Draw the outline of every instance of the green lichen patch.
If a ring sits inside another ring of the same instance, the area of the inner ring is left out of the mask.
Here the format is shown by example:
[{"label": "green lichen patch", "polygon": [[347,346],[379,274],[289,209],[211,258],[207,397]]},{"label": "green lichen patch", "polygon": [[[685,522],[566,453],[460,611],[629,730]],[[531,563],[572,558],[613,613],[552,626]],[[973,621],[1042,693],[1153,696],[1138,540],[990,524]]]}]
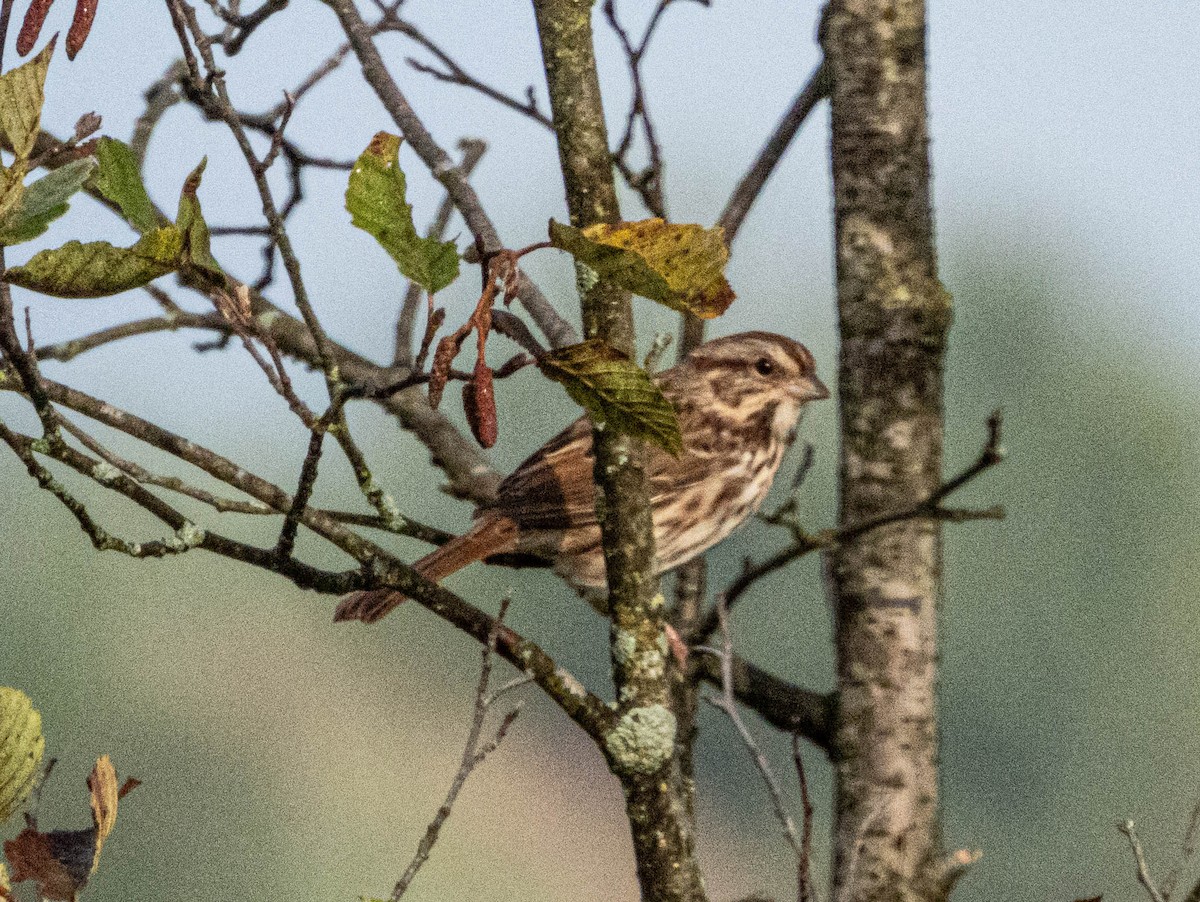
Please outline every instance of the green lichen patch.
[{"label": "green lichen patch", "polygon": [[605,737],[604,743],[612,768],[618,773],[648,775],[656,772],[669,760],[673,752],[677,726],[675,715],[661,703],[632,709],[623,715]]}]

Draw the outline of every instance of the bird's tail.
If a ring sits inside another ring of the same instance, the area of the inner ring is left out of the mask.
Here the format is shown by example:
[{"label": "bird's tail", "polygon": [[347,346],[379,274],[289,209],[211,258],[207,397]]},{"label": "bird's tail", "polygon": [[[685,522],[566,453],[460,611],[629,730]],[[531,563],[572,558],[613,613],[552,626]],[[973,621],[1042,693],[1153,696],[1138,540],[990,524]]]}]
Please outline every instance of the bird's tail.
[{"label": "bird's tail", "polygon": [[[515,550],[517,543],[517,526],[512,520],[499,514],[486,513],[477,519],[468,533],[450,540],[415,563],[413,568],[427,580],[436,583],[472,563],[490,556]],[[355,591],[342,597],[335,611],[334,621],[359,620],[365,623],[372,623],[382,618],[406,599],[404,593],[389,589]]]}]

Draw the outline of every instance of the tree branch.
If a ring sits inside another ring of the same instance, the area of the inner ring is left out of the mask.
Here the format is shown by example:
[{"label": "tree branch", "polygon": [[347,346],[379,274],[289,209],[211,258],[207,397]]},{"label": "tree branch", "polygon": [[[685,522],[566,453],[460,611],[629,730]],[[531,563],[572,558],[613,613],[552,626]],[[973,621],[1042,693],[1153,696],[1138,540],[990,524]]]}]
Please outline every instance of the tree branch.
[{"label": "tree branch", "polygon": [[490,692],[491,677],[499,632],[509,604],[506,599],[502,604],[493,626],[483,647],[479,681],[476,690],[473,715],[460,765],[442,804],[427,829],[412,860],[394,887],[390,897],[391,902],[399,902],[422,866],[428,859],[440,835],[441,828],[449,818],[460,791],[471,774],[501,743],[522,709],[520,703],[504,716],[492,740],[480,747],[482,732],[488,712],[501,692]]},{"label": "tree branch", "polygon": [[554,128],[548,117],[538,108],[532,88],[528,92],[526,100],[522,101],[485,83],[471,75],[446,52],[413,24],[398,18],[385,19],[381,22],[380,30],[400,33],[412,40],[433,55],[445,68],[441,70],[410,57],[405,62],[416,71],[441,81],[466,87],[530,119],[551,132]]},{"label": "tree branch", "polygon": [[[1002,413],[997,409],[988,417],[988,440],[974,462],[954,477],[941,485],[925,499],[902,508],[814,534],[807,532],[794,514],[795,496],[778,511],[762,517],[767,522],[788,527],[793,533],[793,543],[755,565],[748,563],[722,595],[730,608],[758,581],[814,551],[839,547],[884,526],[920,518],[956,522],[1003,519],[1006,511],[999,505],[979,510],[947,508],[941,504],[947,497],[1003,461],[1002,434]],[[703,644],[719,629],[719,609],[714,605],[689,639],[689,644]]]},{"label": "tree branch", "polygon": [[[829,754],[834,704],[834,697],[798,687],[743,659],[735,656],[732,666],[733,686],[738,701],[761,716],[765,721],[783,732],[797,734]],[[713,685],[720,687],[722,678],[719,658],[695,649],[689,660],[695,660],[698,677]]]},{"label": "tree branch", "polygon": [[732,244],[746,216],[785,154],[796,134],[820,100],[828,96],[830,87],[827,67],[821,63],[798,94],[761,150],[757,158],[739,182],[716,223],[724,228],[726,244]]},{"label": "tree branch", "polygon": [[[352,0],[323,0],[336,15],[362,67],[363,75],[409,144],[437,180],[444,186],[471,232],[483,245],[485,253],[501,249],[504,245],[473,188],[449,156],[433,138],[389,73],[378,51],[370,28],[362,18]],[[558,347],[578,341],[575,330],[564,320],[530,280],[522,274],[517,297],[553,346]]]},{"label": "tree branch", "polygon": [[[610,644],[619,723],[602,743],[612,770],[622,782],[643,898],[649,902],[703,902],[705,894],[679,784],[676,745],[678,725],[671,710],[671,687],[666,672],[667,647],[663,602],[653,570],[654,538],[642,443],[611,429],[598,429],[593,432],[594,478],[603,498],[603,516],[599,517],[606,570],[611,627]],[[620,219],[593,44],[590,0],[533,0],[571,225],[579,228]],[[589,287],[580,279],[583,329],[587,337],[601,337],[633,359],[637,353],[630,295],[601,280]]]},{"label": "tree branch", "polygon": [[[285,576],[300,587],[338,596],[362,588],[395,588],[464,633],[484,643],[495,628],[495,619],[451,592],[430,583],[378,545],[349,530],[328,512],[306,507],[299,518],[304,525],[358,561],[359,569],[338,573],[319,570],[275,549],[260,549],[192,525],[187,518],[125,474],[60,442],[52,445],[13,433],[5,427],[0,436],[28,465],[36,449],[134,502],[186,537],[179,541]],[[47,380],[42,381],[51,400],[134,437],[199,468],[283,514],[292,509],[295,501],[285,491],[212,451],[84,393]],[[561,709],[599,744],[614,727],[617,718],[604,701],[590,692],[535,643],[504,626],[498,630],[498,650],[501,656],[528,675]],[[108,533],[80,522],[98,547],[126,550],[105,539]],[[20,390],[13,377],[0,372],[0,390]],[[80,520],[72,496],[59,497]],[[40,482],[51,477],[30,470]]]}]

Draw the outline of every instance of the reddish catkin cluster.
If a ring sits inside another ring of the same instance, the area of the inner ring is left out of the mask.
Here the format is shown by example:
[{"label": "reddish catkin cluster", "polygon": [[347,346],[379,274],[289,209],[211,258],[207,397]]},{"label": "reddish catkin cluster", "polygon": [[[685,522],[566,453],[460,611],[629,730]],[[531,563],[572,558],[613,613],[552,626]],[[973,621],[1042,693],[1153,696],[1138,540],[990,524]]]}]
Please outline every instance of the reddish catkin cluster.
[{"label": "reddish catkin cluster", "polygon": [[[519,355],[494,372],[485,360],[486,345],[492,326],[492,306],[501,287],[505,304],[515,295],[519,277],[516,261],[520,253],[503,252],[495,255],[487,262],[484,289],[472,314],[462,326],[438,342],[431,362],[428,387],[429,404],[436,408],[440,403],[446,384],[452,376],[452,364],[472,330],[477,335],[477,357],[471,376],[465,379],[462,396],[465,415],[473,435],[483,448],[492,448],[498,439],[498,422],[494,391],[494,379],[506,377],[531,361],[526,355]],[[431,314],[430,323],[440,325],[444,317],[444,310],[440,308]],[[418,359],[422,359],[435,330],[427,329],[422,351]]]},{"label": "reddish catkin cluster", "polygon": [[[77,0],[73,18],[66,40],[66,50],[69,59],[73,60],[83,46],[90,32],[97,11],[97,0]],[[24,18],[17,40],[16,47],[18,54],[23,56],[29,53],[36,43],[51,6],[55,0],[32,0]]]}]

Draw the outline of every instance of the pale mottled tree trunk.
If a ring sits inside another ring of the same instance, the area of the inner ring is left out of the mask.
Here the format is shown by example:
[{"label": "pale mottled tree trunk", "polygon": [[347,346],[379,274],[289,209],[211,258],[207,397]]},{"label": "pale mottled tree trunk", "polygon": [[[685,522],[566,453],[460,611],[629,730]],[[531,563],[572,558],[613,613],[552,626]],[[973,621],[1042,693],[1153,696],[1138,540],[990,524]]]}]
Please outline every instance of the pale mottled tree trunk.
[{"label": "pale mottled tree trunk", "polygon": [[[941,473],[943,426],[942,379],[946,335],[951,319],[950,300],[938,281],[932,228],[926,113],[924,4],[918,0],[831,0],[820,31],[832,84],[832,147],[838,304],[840,321],[841,519],[852,522],[924,499],[938,487]],[[941,577],[940,528],[933,520],[910,520],[875,530],[833,552],[831,572],[836,605],[838,692],[832,751],[836,766],[833,896],[838,902],[940,898],[949,890],[941,866],[936,699],[937,622]]]}]

